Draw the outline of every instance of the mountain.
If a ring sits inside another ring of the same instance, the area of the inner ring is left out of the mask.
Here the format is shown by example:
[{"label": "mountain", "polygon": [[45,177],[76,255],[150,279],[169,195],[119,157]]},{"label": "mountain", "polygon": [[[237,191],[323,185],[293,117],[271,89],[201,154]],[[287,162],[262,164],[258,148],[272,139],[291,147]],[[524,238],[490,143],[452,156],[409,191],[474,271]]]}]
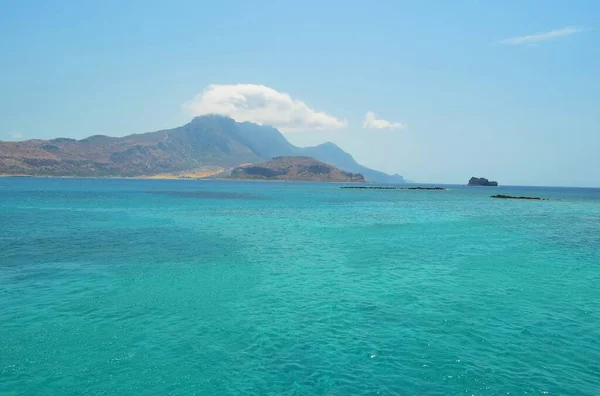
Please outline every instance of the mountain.
[{"label": "mountain", "polygon": [[301,148],[299,152],[303,155],[309,156],[321,161],[331,164],[339,168],[349,172],[359,173],[363,175],[367,181],[373,182],[401,184],[405,182],[402,176],[397,174],[391,175],[376,170],[370,169],[357,163],[353,157],[333,143],[329,142],[312,147]]},{"label": "mountain", "polygon": [[369,182],[403,183],[402,176],[393,176],[361,166],[347,153],[331,142],[312,147],[301,148],[293,145],[275,128],[246,122],[239,123],[225,116],[209,115],[194,118],[190,123],[176,128],[141,134],[136,134],[118,138],[98,135],[79,140],[64,138],[48,140],[31,140],[20,142],[0,142],[0,174],[14,174],[48,176],[89,176],[93,177],[116,176],[129,177],[184,172],[210,166],[230,168],[249,163],[260,163],[279,156],[309,156],[348,172],[362,173]]},{"label": "mountain", "polygon": [[270,180],[307,181],[330,182],[365,182],[364,176],[360,174],[342,171],[328,164],[318,161],[313,158],[304,156],[283,156],[274,158],[270,161],[258,164],[238,167],[233,169],[229,177],[235,179]]},{"label": "mountain", "polygon": [[388,183],[405,183],[403,177],[399,175],[389,175],[385,173],[367,168],[357,163],[351,155],[343,150],[333,143],[329,142],[316,146],[303,148],[295,146],[288,142],[282,134],[275,128],[246,122],[239,123],[238,135],[243,139],[247,146],[252,148],[260,157],[267,159],[277,156],[309,156],[349,172],[360,173],[365,176],[366,180],[373,182]]}]

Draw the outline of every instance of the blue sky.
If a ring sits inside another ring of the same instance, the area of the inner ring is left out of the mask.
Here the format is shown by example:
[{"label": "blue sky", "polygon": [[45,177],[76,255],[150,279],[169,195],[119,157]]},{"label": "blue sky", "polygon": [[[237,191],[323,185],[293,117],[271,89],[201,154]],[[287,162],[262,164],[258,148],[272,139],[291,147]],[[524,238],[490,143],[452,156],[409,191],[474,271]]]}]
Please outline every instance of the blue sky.
[{"label": "blue sky", "polygon": [[[317,1],[290,2],[282,1],[160,1],[0,1],[0,140],[63,137],[81,138],[95,133],[117,136],[174,127],[186,123],[196,113],[216,108],[209,99],[268,93],[270,108],[242,113],[227,106],[229,114],[262,122],[277,122],[292,142],[302,146],[331,140],[354,155],[362,164],[422,182],[464,183],[474,174],[499,180],[503,184],[600,186],[600,33],[600,1],[391,1],[387,2]],[[294,109],[294,121],[274,113],[282,105]],[[367,111],[378,115],[369,124],[364,128]],[[398,124],[387,127],[383,120]]]}]

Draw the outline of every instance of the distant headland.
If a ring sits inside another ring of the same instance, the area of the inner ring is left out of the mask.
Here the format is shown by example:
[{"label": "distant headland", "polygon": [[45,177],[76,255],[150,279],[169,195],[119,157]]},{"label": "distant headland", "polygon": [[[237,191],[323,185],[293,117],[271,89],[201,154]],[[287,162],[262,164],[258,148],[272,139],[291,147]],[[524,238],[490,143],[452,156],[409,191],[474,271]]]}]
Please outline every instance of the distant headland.
[{"label": "distant headland", "polygon": [[273,180],[296,181],[331,182],[356,182],[361,183],[366,181],[362,174],[342,171],[335,167],[306,156],[280,156],[266,162],[237,167],[230,171],[226,178],[241,180]]}]

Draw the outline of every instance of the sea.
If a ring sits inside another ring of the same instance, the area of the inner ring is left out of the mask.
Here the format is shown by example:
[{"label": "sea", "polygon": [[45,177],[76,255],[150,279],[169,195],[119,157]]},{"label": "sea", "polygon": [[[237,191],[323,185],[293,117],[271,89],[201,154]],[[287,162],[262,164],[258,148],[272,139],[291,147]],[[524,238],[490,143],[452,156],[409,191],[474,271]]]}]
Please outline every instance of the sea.
[{"label": "sea", "polygon": [[[30,178],[0,178],[0,395],[600,395],[600,189],[572,188],[446,186],[446,191],[342,189],[340,184],[222,181]],[[491,199],[494,194],[543,197],[545,201]]]}]

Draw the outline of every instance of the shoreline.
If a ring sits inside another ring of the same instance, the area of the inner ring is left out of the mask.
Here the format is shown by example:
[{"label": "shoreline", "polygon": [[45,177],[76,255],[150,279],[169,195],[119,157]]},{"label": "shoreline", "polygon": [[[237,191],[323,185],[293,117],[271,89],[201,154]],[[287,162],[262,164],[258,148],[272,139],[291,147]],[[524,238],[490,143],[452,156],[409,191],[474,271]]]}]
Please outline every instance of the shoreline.
[{"label": "shoreline", "polygon": [[[279,182],[320,183],[359,184],[411,186],[418,185],[433,186],[438,185],[443,186],[472,188],[478,186],[469,186],[465,184],[425,183],[418,183],[414,182],[408,183],[372,183],[368,181],[364,182],[326,182],[316,181],[294,180],[278,180],[244,179],[217,178],[209,177],[199,178],[179,177],[175,176],[171,177],[139,176],[130,177],[118,176],[108,176],[104,177],[96,176],[62,176],[40,175],[14,174],[0,174],[0,179],[7,178],[32,178],[71,179],[90,179],[143,180],[179,180],[202,181],[207,181],[211,180],[218,181],[250,181]],[[600,189],[600,186],[553,186],[531,185],[503,185],[494,188],[506,189],[515,188],[540,188],[577,189]]]},{"label": "shoreline", "polygon": [[171,177],[141,176],[134,176],[130,177],[120,176],[108,176],[104,177],[98,176],[62,176],[40,175],[20,175],[0,174],[0,178],[28,178],[51,179],[87,179],[110,180],[175,180],[198,181],[221,181],[244,182],[276,182],[281,183],[285,182],[302,183],[325,183],[348,184],[370,184],[367,182],[324,181],[314,180],[280,180],[258,179],[246,179],[224,178],[202,177],[204,178],[179,177],[175,176]]}]

